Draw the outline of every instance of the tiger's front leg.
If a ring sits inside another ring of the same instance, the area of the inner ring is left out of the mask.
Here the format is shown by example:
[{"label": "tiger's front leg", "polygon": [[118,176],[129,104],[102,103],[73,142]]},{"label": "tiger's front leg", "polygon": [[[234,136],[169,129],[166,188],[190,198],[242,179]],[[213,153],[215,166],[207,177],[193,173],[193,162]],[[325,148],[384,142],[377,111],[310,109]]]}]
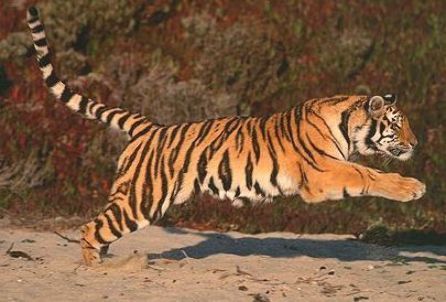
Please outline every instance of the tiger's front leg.
[{"label": "tiger's front leg", "polygon": [[425,194],[426,190],[426,185],[418,180],[414,178],[408,177],[404,177],[397,173],[380,173],[379,177],[374,181],[368,195],[384,197],[385,198],[403,202],[407,202],[412,200],[416,200],[420,198]]},{"label": "tiger's front leg", "polygon": [[301,193],[302,198],[307,202],[313,203],[328,200],[342,199],[348,196],[376,196],[398,201],[405,202],[418,199],[422,197],[426,190],[426,185],[414,178],[404,177],[397,173],[387,173],[357,164],[349,162],[333,162],[323,170],[325,172],[313,171],[307,175],[308,186],[302,186]]}]

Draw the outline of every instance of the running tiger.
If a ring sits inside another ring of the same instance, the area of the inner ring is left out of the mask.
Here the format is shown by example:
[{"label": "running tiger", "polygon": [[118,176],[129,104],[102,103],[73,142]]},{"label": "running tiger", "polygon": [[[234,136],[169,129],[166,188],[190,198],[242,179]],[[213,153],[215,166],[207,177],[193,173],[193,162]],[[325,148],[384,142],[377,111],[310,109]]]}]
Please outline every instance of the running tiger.
[{"label": "running tiger", "polygon": [[165,126],[155,124],[139,114],[134,114],[119,108],[108,108],[104,105],[74,92],[59,79],[51,62],[45,31],[36,8],[32,7],[28,10],[27,18],[44,81],[53,95],[72,110],[89,119],[96,119],[127,134],[130,140],[118,160],[116,177],[111,190],[108,204],[96,218],[81,228],[81,248],[85,264],[90,265],[101,262],[101,256],[107,251],[109,244],[126,234],[151,224],[161,217],[171,205],[185,203],[194,193],[207,192],[219,198],[233,200],[234,205],[242,205],[247,201],[256,202],[270,200],[276,196],[283,195],[287,196],[299,194],[305,202],[311,203],[341,199],[347,196],[377,196],[403,202],[418,199],[425,193],[425,185],[416,179],[402,176],[396,173],[386,173],[348,161],[354,152],[366,155],[383,154],[401,160],[406,160],[410,158],[417,141],[409,125],[408,118],[395,106],[396,100],[395,95],[373,96],[338,96],[307,101],[301,106],[265,117],[231,117]]}]

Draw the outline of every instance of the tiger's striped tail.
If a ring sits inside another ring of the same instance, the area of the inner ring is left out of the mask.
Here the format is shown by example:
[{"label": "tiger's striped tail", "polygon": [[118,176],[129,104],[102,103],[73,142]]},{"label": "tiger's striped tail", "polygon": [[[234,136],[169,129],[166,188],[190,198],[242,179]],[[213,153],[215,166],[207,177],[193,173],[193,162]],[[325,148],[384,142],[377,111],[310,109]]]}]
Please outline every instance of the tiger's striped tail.
[{"label": "tiger's striped tail", "polygon": [[145,117],[139,114],[133,114],[121,108],[109,108],[104,105],[82,95],[73,92],[66,84],[62,82],[56,74],[55,70],[51,61],[49,49],[44,26],[39,16],[39,10],[35,7],[30,7],[27,12],[27,22],[31,32],[37,56],[37,61],[40,69],[43,75],[43,79],[49,90],[54,96],[72,110],[82,115],[86,118],[99,120],[109,126],[126,132],[130,137],[134,136],[140,130],[146,126],[152,124]]}]

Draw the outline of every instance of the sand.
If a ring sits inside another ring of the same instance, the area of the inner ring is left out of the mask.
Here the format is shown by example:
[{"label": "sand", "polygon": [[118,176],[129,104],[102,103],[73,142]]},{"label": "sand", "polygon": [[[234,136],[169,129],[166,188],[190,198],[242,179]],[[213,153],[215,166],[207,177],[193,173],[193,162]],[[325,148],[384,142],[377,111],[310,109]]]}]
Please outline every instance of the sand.
[{"label": "sand", "polygon": [[[87,268],[80,262],[80,250],[77,244],[66,241],[52,232],[38,232],[28,229],[19,229],[2,225],[0,233],[0,301],[212,301],[442,301],[446,301],[446,246],[408,246],[392,248],[366,244],[353,240],[352,236],[326,234],[322,235],[300,235],[289,233],[270,233],[255,235],[248,235],[235,232],[224,233],[196,231],[188,229],[149,227],[126,237],[113,244],[110,249],[111,254],[100,267]],[[78,238],[78,230],[61,232],[71,238]],[[13,242],[14,247],[7,252]]]}]

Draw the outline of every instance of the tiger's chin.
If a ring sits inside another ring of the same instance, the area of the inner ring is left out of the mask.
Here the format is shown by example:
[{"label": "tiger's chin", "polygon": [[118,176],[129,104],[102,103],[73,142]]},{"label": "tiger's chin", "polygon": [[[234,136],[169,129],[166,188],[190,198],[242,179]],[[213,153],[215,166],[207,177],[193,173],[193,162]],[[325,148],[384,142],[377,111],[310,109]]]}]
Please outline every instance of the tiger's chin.
[{"label": "tiger's chin", "polygon": [[375,150],[368,148],[367,149],[361,150],[358,153],[365,156],[376,155],[382,156],[384,158],[392,159],[396,159],[400,161],[405,161],[409,160],[412,156],[413,154],[413,150],[408,150],[397,148],[390,148],[386,150]]},{"label": "tiger's chin", "polygon": [[407,150],[400,148],[389,148],[385,153],[391,157],[397,159],[401,161],[406,161],[412,157],[413,151],[412,149]]}]

